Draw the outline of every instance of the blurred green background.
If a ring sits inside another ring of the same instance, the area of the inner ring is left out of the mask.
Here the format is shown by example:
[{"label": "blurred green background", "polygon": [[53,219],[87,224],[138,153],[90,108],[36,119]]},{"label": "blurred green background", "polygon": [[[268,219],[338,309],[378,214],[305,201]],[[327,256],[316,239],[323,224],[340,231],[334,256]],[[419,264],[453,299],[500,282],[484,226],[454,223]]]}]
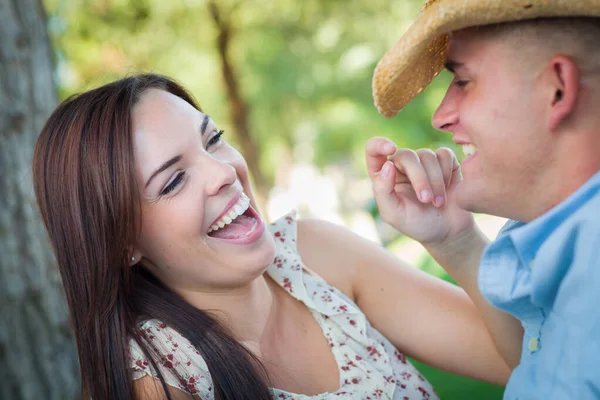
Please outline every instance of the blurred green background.
[{"label": "blurred green background", "polygon": [[[371,80],[376,62],[406,29],[422,7],[423,0],[384,1],[380,0],[279,0],[263,1],[219,0],[45,0],[49,31],[57,59],[57,83],[61,99],[71,94],[135,72],[150,71],[173,77],[190,89],[203,108],[226,132],[226,138],[239,148],[248,161],[262,209],[272,220],[290,208],[298,208],[302,216],[316,216],[344,224],[358,233],[380,242],[393,252],[435,275],[451,280],[436,263],[406,238],[400,237],[380,221],[373,203],[364,163],[364,147],[366,139],[373,136],[386,136],[402,147],[414,148],[447,146],[457,150],[447,135],[434,131],[430,122],[431,115],[442,97],[450,78],[445,72],[394,119],[385,119],[378,114],[372,103]],[[448,374],[416,363],[443,399],[501,399],[501,388]],[[492,237],[499,224],[495,223],[488,231]]]}]

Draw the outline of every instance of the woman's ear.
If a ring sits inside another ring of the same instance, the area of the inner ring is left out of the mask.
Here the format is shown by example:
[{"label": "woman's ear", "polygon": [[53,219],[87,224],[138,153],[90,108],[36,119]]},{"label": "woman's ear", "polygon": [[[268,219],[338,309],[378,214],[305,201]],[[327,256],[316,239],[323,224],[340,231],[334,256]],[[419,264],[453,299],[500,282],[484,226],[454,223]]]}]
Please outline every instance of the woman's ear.
[{"label": "woman's ear", "polygon": [[569,57],[562,55],[557,55],[550,60],[544,73],[544,83],[549,86],[546,92],[550,94],[549,104],[549,116],[548,123],[550,130],[556,130],[565,119],[574,111],[580,91],[580,72],[576,63]]},{"label": "woman's ear", "polygon": [[143,256],[139,250],[135,250],[129,253],[131,254],[131,255],[129,259],[129,266],[132,266],[136,264],[141,260]]}]

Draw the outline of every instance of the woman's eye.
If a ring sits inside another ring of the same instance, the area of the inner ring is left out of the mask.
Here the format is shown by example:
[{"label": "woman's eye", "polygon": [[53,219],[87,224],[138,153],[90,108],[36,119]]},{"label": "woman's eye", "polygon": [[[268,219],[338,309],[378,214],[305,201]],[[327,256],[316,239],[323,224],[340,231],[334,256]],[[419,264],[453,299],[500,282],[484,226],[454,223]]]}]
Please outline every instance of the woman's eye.
[{"label": "woman's eye", "polygon": [[183,179],[185,174],[185,171],[180,171],[175,177],[161,192],[160,195],[162,196],[166,195],[174,190],[179,186]]},{"label": "woman's eye", "polygon": [[221,137],[224,133],[224,130],[220,130],[208,141],[207,145],[207,149],[212,146],[217,144],[221,141]]},{"label": "woman's eye", "polygon": [[462,88],[466,86],[469,82],[468,80],[456,80],[455,84],[459,87],[461,87]]}]

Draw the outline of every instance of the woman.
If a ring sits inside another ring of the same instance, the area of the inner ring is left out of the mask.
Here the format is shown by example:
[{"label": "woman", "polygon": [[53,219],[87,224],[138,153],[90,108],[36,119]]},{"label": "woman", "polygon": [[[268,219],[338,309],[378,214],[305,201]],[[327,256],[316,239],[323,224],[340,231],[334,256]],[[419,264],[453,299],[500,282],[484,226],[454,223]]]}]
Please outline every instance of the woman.
[{"label": "woman", "polygon": [[319,221],[296,221],[292,214],[267,227],[255,208],[244,158],[223,139],[223,133],[182,87],[167,78],[155,75],[141,75],[125,78],[66,100],[55,110],[42,131],[35,149],[33,170],[37,200],[56,254],[71,313],[80,360],[84,395],[91,399],[171,398],[232,399],[435,398],[432,388],[404,358],[403,353],[449,371],[501,384],[507,380],[508,370],[497,353],[476,309],[461,290],[403,264],[376,245],[337,226]]}]

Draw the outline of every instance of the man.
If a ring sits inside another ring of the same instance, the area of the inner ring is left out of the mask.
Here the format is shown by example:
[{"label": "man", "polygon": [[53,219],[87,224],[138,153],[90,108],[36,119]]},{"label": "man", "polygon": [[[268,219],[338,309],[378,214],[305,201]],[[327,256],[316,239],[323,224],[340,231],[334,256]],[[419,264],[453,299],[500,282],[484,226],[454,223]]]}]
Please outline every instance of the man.
[{"label": "man", "polygon": [[[450,150],[398,150],[384,138],[372,138],[367,145],[367,164],[382,217],[397,229],[420,241],[469,294],[482,313],[506,363],[514,369],[505,392],[505,399],[600,399],[600,165],[600,0],[436,0],[428,2],[416,21],[376,67],[373,83],[375,104],[382,115],[392,118],[445,67],[455,76],[443,100],[433,117],[433,127],[452,134],[454,143],[461,144],[467,157],[460,167]],[[470,212],[488,213],[512,219],[493,243],[489,244],[475,226]]]}]

